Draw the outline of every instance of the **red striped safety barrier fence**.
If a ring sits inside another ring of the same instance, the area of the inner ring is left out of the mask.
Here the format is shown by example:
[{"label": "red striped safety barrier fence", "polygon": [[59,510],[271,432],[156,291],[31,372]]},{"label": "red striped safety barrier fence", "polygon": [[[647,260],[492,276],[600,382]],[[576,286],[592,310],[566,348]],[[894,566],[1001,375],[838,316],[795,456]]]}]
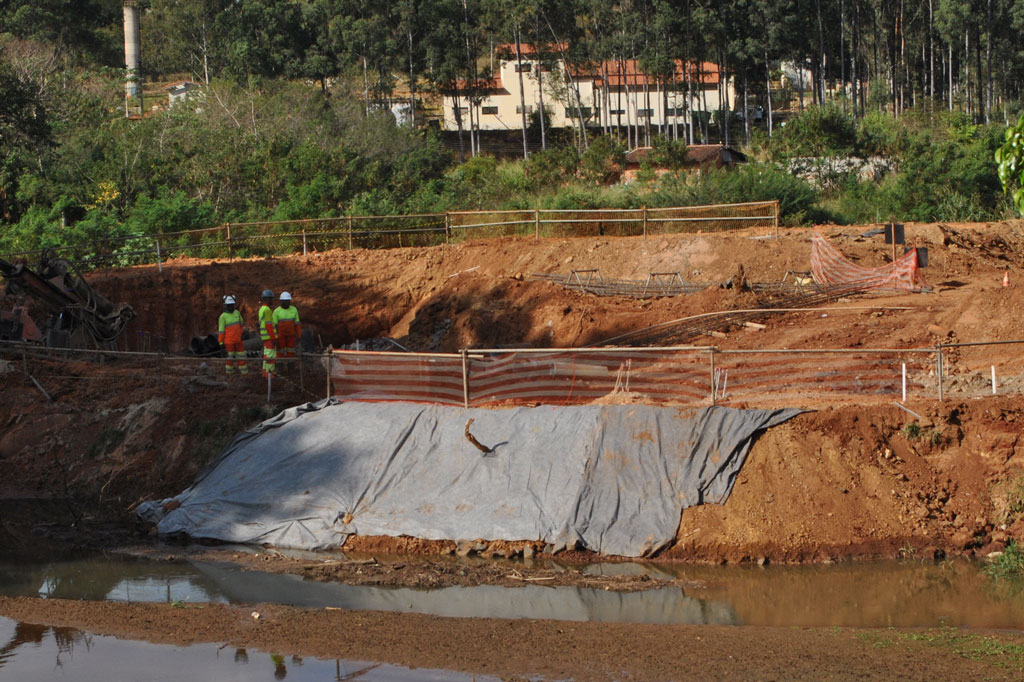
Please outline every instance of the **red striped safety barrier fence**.
[{"label": "red striped safety barrier fence", "polygon": [[346,399],[376,401],[412,401],[454,405],[475,406],[500,403],[585,404],[615,393],[640,394],[645,401],[682,403],[719,402],[853,396],[923,397],[936,387],[935,349],[893,349],[786,351],[724,351],[710,347],[675,347],[671,348],[594,348],[580,349],[468,350],[458,354],[360,351],[334,351],[329,357],[332,395]]}]

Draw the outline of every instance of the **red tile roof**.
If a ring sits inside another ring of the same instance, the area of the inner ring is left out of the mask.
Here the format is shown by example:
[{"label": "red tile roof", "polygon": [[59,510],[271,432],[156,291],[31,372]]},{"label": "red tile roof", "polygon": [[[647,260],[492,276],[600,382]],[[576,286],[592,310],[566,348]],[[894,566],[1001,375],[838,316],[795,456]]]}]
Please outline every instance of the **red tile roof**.
[{"label": "red tile roof", "polygon": [[[608,60],[601,63],[592,63],[573,69],[575,77],[594,77],[596,85],[604,85],[604,77],[607,76],[607,84],[612,87],[631,86],[660,83],[662,79],[656,75],[646,73],[636,60],[628,59],[626,60]],[[712,62],[686,62],[676,59],[673,75],[667,80],[679,84],[686,83],[688,70],[691,82],[696,83],[701,81],[701,73],[705,84],[719,84],[720,72],[719,66]]]},{"label": "red tile roof", "polygon": [[[471,89],[475,91],[486,91],[503,90],[504,88],[500,74],[497,74],[492,77],[485,79],[481,78],[474,81],[470,81],[465,79],[457,79],[456,86],[459,91],[463,91]],[[446,88],[445,92],[453,93],[456,88]]]},{"label": "red tile roof", "polygon": [[[495,46],[494,50],[497,55],[504,55],[515,56],[516,52],[516,47],[514,43],[508,43]],[[566,51],[569,46],[565,43],[558,43],[556,44],[545,44],[543,47],[545,52],[549,54],[553,54]],[[520,53],[524,56],[537,54],[537,48],[532,44],[524,43],[520,43]]]}]

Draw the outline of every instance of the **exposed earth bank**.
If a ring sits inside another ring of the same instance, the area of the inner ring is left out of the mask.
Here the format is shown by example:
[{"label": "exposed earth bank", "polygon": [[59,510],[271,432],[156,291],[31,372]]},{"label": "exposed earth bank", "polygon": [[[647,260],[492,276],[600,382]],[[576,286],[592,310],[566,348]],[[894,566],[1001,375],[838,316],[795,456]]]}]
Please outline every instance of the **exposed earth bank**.
[{"label": "exposed earth bank", "polygon": [[[552,240],[494,239],[443,247],[326,253],[277,259],[227,262],[171,261],[160,274],[152,266],[91,274],[89,281],[111,299],[130,303],[140,315],[124,341],[133,350],[143,330],[173,351],[214,327],[221,293],[243,294],[249,320],[259,289],[291,289],[305,319],[326,346],[387,335],[413,350],[453,350],[468,346],[579,346],[684,316],[750,305],[751,293],[713,287],[696,294],[649,300],[597,296],[530,279],[530,273],[599,268],[606,278],[644,279],[651,272],[680,272],[687,281],[724,282],[742,267],[749,282],[779,282],[787,272],[809,270],[810,231],[792,229],[777,240],[752,239],[745,234]],[[892,396],[823,401],[811,397],[797,406],[814,409],[758,438],[726,505],[691,508],[683,513],[675,545],[658,557],[663,560],[793,562],[883,556],[989,555],[1013,539],[1024,540],[1024,399],[1021,394],[1024,345],[966,348],[948,355],[946,399],[917,394],[906,404],[921,420],[892,404]],[[28,369],[53,401],[17,371],[6,374],[0,404],[0,462],[9,474],[0,484],[0,496],[60,498],[80,526],[104,510],[125,521],[138,501],[175,495],[239,431],[287,406],[323,397],[324,375],[314,362],[278,382],[270,407],[258,375],[227,382],[215,361],[199,376],[194,365],[173,360],[55,361],[8,354],[4,358]],[[1024,224],[1017,222],[990,225],[908,225],[908,240],[929,248],[929,294],[851,298],[829,305],[829,312],[805,311],[774,315],[763,330],[740,329],[698,341],[724,348],[783,348],[930,347],[940,342],[1024,339]],[[891,251],[876,238],[858,237],[867,227],[826,230],[842,251],[863,265],[882,265]],[[346,551],[452,552],[455,543],[429,543],[408,539],[352,538]],[[0,541],[32,545],[32,536],[6,522],[0,528]],[[480,553],[521,553],[525,543],[483,544]],[[1000,395],[988,395],[990,366],[998,366]],[[59,529],[47,525],[35,531],[56,535]],[[1007,271],[1012,286],[1000,286]]]}]

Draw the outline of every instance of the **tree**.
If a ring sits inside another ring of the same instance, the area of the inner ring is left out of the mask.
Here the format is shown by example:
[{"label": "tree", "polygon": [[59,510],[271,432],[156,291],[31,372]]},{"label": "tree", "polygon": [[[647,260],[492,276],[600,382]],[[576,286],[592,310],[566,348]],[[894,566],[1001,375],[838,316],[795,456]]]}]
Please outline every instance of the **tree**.
[{"label": "tree", "polygon": [[995,153],[995,159],[998,166],[998,175],[1004,191],[1010,194],[1019,213],[1024,217],[1024,115],[1022,115],[1016,125],[1008,128],[1005,133],[1005,142]]},{"label": "tree", "polygon": [[95,62],[110,66],[123,66],[123,44],[119,30],[116,34],[108,29],[112,26],[119,26],[122,13],[122,0],[115,0],[11,0],[0,4],[0,35],[6,34],[65,46]]},{"label": "tree", "polygon": [[44,109],[36,97],[35,89],[32,85],[21,80],[7,62],[0,60],[0,218],[9,223],[18,217],[16,198],[18,178],[38,150],[50,142],[50,130]]},{"label": "tree", "polygon": [[221,76],[225,63],[225,47],[231,43],[230,34],[222,32],[227,27],[216,18],[231,9],[232,0],[151,0],[149,11],[143,15],[144,29],[141,33],[143,43],[144,69],[149,74],[163,74],[187,72],[208,85],[212,77]]}]

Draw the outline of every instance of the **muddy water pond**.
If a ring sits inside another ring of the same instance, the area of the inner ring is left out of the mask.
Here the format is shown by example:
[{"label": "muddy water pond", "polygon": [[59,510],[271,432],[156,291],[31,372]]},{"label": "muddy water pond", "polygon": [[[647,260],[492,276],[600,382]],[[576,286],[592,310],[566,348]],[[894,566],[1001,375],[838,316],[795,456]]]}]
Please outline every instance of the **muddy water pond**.
[{"label": "muddy water pond", "polygon": [[206,644],[183,647],[126,640],[97,635],[73,628],[45,626],[18,622],[0,616],[0,679],[22,682],[47,682],[55,679],[72,680],[76,682],[108,682],[112,680],[144,680],[151,682],[190,680],[244,681],[250,682],[285,680],[304,682],[357,679],[368,682],[394,681],[460,682],[472,680],[489,682],[498,678],[472,676],[445,670],[413,669],[383,663],[305,658],[247,649]]},{"label": "muddy water pond", "polygon": [[645,573],[654,578],[674,580],[681,584],[630,593],[591,587],[549,587],[533,584],[510,588],[490,585],[428,589],[362,586],[308,580],[299,576],[247,570],[233,563],[205,561],[162,561],[115,555],[24,563],[0,558],[0,595],[52,598],[181,603],[214,602],[238,604],[279,603],[293,606],[425,613],[438,616],[549,619],[584,621],[680,624],[877,627],[927,627],[942,626],[1024,629],[1024,585],[993,581],[973,562],[861,562],[819,566],[715,567],[628,563],[591,564],[582,572],[597,575]]}]

